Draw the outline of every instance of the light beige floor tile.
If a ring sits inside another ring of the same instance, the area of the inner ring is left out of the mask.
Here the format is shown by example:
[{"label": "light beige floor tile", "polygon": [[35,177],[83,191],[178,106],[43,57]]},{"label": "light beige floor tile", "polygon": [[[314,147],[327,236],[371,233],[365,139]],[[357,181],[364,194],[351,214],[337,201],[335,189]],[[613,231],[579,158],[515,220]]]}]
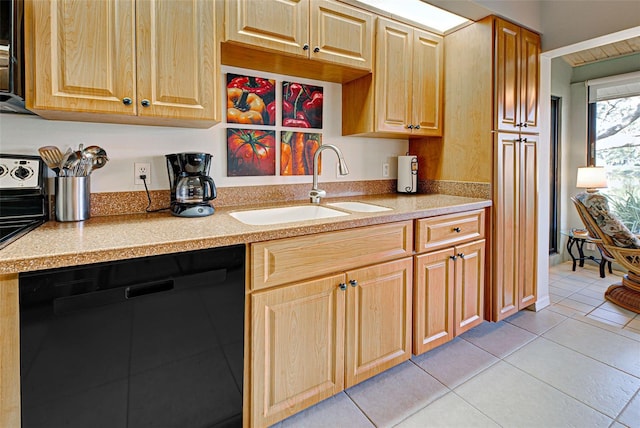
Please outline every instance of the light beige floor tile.
[{"label": "light beige floor tile", "polygon": [[366,381],[350,388],[346,391],[348,395],[355,403],[377,427],[389,427],[398,423],[409,415],[414,413],[436,399],[448,392],[447,388],[412,362],[408,361]]},{"label": "light beige floor tile", "polygon": [[608,427],[612,420],[601,413],[528,374],[527,374],[504,362],[499,362],[457,388],[453,391],[474,407],[502,426],[510,427]]},{"label": "light beige floor tile", "polygon": [[554,312],[564,315],[568,317],[579,316],[583,316],[586,314],[583,312],[581,312],[569,307],[563,306],[558,302],[548,307],[547,309]]},{"label": "light beige floor tile", "polygon": [[623,325],[625,325],[633,319],[633,316],[628,315],[617,312],[613,312],[602,307],[597,307],[599,308],[594,309],[590,314],[595,316],[601,318]]},{"label": "light beige floor tile", "polygon": [[590,324],[573,319],[569,319],[544,333],[543,337],[619,369],[640,378],[640,343],[636,341]]},{"label": "light beige floor tile", "polygon": [[297,427],[316,428],[336,427],[345,428],[357,427],[366,428],[374,426],[349,398],[344,392],[325,400],[314,406],[306,410],[296,414],[273,426],[275,428]]},{"label": "light beige floor tile", "polygon": [[622,424],[616,421],[615,421],[608,427],[611,428],[629,428],[629,426],[625,425]]},{"label": "light beige floor tile", "polygon": [[618,324],[610,323],[612,324],[607,324],[605,320],[597,318],[589,318],[588,316],[576,315],[574,319],[593,325],[597,327],[631,339],[640,342],[640,334],[632,329],[623,328]]},{"label": "light beige floor tile", "polygon": [[623,372],[544,338],[538,338],[506,358],[507,362],[550,385],[609,416],[613,419],[618,415],[640,387],[640,379]]},{"label": "light beige floor tile", "polygon": [[594,298],[583,294],[585,290],[581,290],[569,296],[568,298],[594,307],[598,307],[600,305],[605,301],[603,296],[600,298]]},{"label": "light beige floor tile", "polygon": [[457,337],[451,342],[437,348],[419,356],[414,356],[411,360],[449,388],[454,388],[498,361],[498,358],[470,343]]},{"label": "light beige floor tile", "polygon": [[618,421],[630,428],[640,428],[640,391],[629,403],[623,411],[618,418]]},{"label": "light beige floor tile", "polygon": [[577,280],[567,278],[560,280],[553,283],[554,287],[564,289],[568,291],[575,292],[580,290],[589,286],[591,284],[585,282],[581,280]]},{"label": "light beige floor tile", "polygon": [[485,322],[460,336],[462,339],[466,340],[492,354],[500,358],[502,358],[518,349],[535,338],[535,335],[525,330],[508,323],[503,321],[496,323]]},{"label": "light beige floor tile", "polygon": [[554,326],[567,319],[567,317],[561,314],[546,309],[541,311],[536,312],[525,310],[521,311],[506,319],[505,321],[537,335],[540,335]]},{"label": "light beige floor tile", "polygon": [[[590,314],[588,314],[584,317],[591,320],[596,321],[599,323],[607,325],[612,326],[618,329],[621,329],[625,326],[622,324],[620,324],[613,321],[607,320],[609,319],[600,318],[597,316]],[[591,323],[591,324],[598,325],[598,324]]]},{"label": "light beige floor tile", "polygon": [[498,428],[499,425],[483,414],[454,393],[452,392],[445,395],[395,426],[401,428],[422,428],[427,427],[440,428],[494,428]]},{"label": "light beige floor tile", "polygon": [[550,284],[549,287],[549,292],[554,294],[558,296],[567,297],[576,292],[576,291],[560,288]]},{"label": "light beige floor tile", "polygon": [[604,296],[604,292],[601,290],[595,290],[589,287],[576,292],[578,293],[575,294],[581,294],[579,295],[590,297],[594,299],[596,299],[601,302],[599,303],[601,304],[605,302]]},{"label": "light beige floor tile", "polygon": [[630,321],[626,326],[635,330],[640,330],[640,318],[636,317]]},{"label": "light beige floor tile", "polygon": [[551,293],[549,293],[549,295],[551,303],[557,303],[565,298],[567,296],[559,296],[555,294]]},{"label": "light beige floor tile", "polygon": [[571,296],[570,296],[557,303],[557,305],[568,307],[574,310],[578,313],[586,314],[592,311],[595,307],[595,306],[582,303],[575,300],[571,299]]},{"label": "light beige floor tile", "polygon": [[605,301],[603,305],[600,306],[602,309],[622,315],[628,318],[629,320],[634,318],[639,314],[636,314],[636,313],[623,308],[609,301]]}]

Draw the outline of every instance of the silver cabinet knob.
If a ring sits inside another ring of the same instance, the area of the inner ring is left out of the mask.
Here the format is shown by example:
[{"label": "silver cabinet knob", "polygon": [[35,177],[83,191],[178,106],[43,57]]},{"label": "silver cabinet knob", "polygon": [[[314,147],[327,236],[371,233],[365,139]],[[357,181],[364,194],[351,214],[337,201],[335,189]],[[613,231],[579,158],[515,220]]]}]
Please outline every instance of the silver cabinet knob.
[{"label": "silver cabinet knob", "polygon": [[340,290],[345,291],[347,289],[347,285],[344,283],[340,283],[339,286]]},{"label": "silver cabinet knob", "polygon": [[416,129],[420,129],[420,125],[415,125],[414,129],[415,128]]},{"label": "silver cabinet knob", "polygon": [[151,104],[149,100],[145,99],[144,98],[141,102],[141,105],[144,107],[149,107]]},{"label": "silver cabinet knob", "polygon": [[358,281],[356,280],[350,280],[349,282],[352,287],[356,287],[358,285]]},{"label": "silver cabinet knob", "polygon": [[453,231],[457,233],[460,233],[461,231],[460,227],[456,227],[452,229],[454,230]]},{"label": "silver cabinet knob", "polygon": [[458,254],[457,256],[462,259],[466,258],[465,257],[464,253],[458,253]]},{"label": "silver cabinet knob", "polygon": [[408,130],[409,129],[413,129],[414,126],[412,124],[408,124],[410,125],[407,125]]},{"label": "silver cabinet knob", "polygon": [[126,97],[122,99],[122,103],[127,106],[132,104],[132,99],[128,97]]},{"label": "silver cabinet knob", "polygon": [[320,48],[316,46],[313,50],[314,53],[318,53],[320,50]]},{"label": "silver cabinet knob", "polygon": [[309,46],[308,44],[304,44],[303,46],[303,50],[309,50]]}]

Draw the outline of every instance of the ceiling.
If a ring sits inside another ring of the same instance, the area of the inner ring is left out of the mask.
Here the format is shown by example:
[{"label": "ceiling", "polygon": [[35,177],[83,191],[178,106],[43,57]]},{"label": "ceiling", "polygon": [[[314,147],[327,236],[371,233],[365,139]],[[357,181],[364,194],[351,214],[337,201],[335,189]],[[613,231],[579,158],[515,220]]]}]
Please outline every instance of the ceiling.
[{"label": "ceiling", "polygon": [[574,67],[588,64],[602,60],[614,58],[640,52],[640,36],[625,40],[569,54],[563,56],[563,59],[572,66]]}]

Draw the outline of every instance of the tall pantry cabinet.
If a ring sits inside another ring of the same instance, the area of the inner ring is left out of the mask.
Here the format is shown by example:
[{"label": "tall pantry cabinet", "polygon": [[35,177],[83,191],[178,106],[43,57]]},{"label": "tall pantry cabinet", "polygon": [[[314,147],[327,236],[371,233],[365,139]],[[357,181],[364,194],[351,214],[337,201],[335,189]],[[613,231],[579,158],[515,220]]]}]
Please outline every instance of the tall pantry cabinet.
[{"label": "tall pantry cabinet", "polygon": [[433,137],[410,141],[410,153],[418,155],[427,173],[420,179],[463,181],[490,185],[493,202],[490,241],[492,250],[485,297],[488,303],[486,317],[494,321],[499,321],[536,302],[537,202],[537,153],[539,124],[539,63],[540,41],[539,35],[500,18],[490,16],[445,37],[445,124],[442,138]]}]

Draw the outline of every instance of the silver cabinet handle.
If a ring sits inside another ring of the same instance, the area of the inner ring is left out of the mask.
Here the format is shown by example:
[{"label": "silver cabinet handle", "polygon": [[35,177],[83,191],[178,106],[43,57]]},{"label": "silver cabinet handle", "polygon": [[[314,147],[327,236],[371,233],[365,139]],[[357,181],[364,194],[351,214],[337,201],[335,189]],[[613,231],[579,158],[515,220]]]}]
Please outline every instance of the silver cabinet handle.
[{"label": "silver cabinet handle", "polygon": [[358,285],[358,281],[356,280],[350,280],[349,282],[352,287],[356,287]]},{"label": "silver cabinet handle", "polygon": [[458,254],[457,256],[462,259],[466,258],[465,257],[464,253],[458,253]]},{"label": "silver cabinet handle", "polygon": [[126,97],[122,99],[123,104],[128,106],[132,104],[132,99],[128,97]]},{"label": "silver cabinet handle", "polygon": [[304,44],[303,46],[303,50],[309,50],[309,46],[308,44]]},{"label": "silver cabinet handle", "polygon": [[314,53],[318,53],[320,50],[320,48],[316,46],[313,50]]},{"label": "silver cabinet handle", "polygon": [[347,285],[344,283],[340,283],[339,286],[340,290],[345,291],[347,289]]},{"label": "silver cabinet handle", "polygon": [[453,228],[453,231],[457,233],[460,233],[461,231],[462,230],[458,227],[454,227],[456,228]]},{"label": "silver cabinet handle", "polygon": [[415,125],[414,129],[415,128],[416,129],[420,129],[420,125]]},{"label": "silver cabinet handle", "polygon": [[141,102],[141,105],[144,107],[149,107],[151,103],[150,102],[149,100],[145,99],[144,98]]},{"label": "silver cabinet handle", "polygon": [[455,255],[451,256],[450,255],[450,259],[454,260],[454,262],[457,258],[457,256]]},{"label": "silver cabinet handle", "polygon": [[407,125],[408,130],[409,129],[413,129],[413,125],[412,124],[408,124],[410,125]]}]

